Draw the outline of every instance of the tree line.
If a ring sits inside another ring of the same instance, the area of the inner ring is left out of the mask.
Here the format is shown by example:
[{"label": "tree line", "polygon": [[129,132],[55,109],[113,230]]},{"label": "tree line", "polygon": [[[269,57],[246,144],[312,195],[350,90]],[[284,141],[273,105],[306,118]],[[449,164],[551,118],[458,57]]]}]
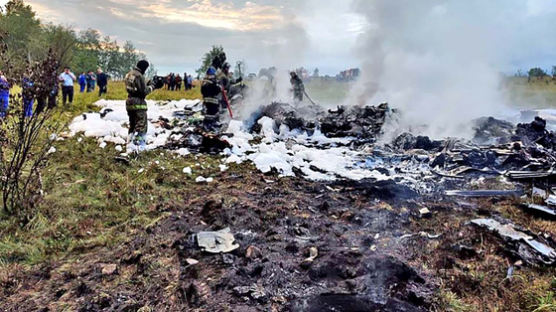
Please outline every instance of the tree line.
[{"label": "tree line", "polygon": [[[22,0],[10,0],[4,7],[0,7],[0,34],[8,50],[6,55],[9,59],[10,72],[22,73],[27,64],[44,60],[50,51],[57,60],[61,68],[67,66],[77,73],[92,71],[100,68],[113,79],[122,79],[129,70],[141,59],[146,59],[145,55],[137,50],[133,43],[128,41],[121,44],[109,36],[102,36],[98,30],[92,29],[77,31],[71,27],[41,22],[32,8]],[[154,66],[151,65],[148,75],[154,75],[155,71]]]}]

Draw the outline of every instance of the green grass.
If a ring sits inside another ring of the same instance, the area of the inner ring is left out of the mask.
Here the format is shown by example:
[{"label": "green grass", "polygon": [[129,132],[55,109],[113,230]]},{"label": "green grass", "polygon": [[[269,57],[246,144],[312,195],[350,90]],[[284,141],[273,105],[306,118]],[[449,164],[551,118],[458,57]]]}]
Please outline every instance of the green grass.
[{"label": "green grass", "polygon": [[[173,154],[156,151],[145,153],[138,158],[132,160],[129,166],[115,162],[113,158],[119,154],[111,143],[104,149],[100,149],[94,138],[84,138],[78,143],[78,136],[55,143],[57,151],[52,155],[46,168],[42,171],[45,196],[37,208],[37,213],[30,222],[22,227],[15,218],[0,214],[0,265],[21,264],[32,265],[98,246],[109,246],[117,244],[126,238],[128,234],[151,224],[161,216],[161,212],[156,209],[157,205],[173,200],[179,201],[187,189],[197,186],[193,179],[199,175],[212,176],[219,174],[218,159],[210,157],[177,157]],[[67,124],[77,115],[83,112],[99,110],[94,104],[99,98],[97,93],[80,93],[76,92],[72,107],[68,109],[57,107],[56,121]],[[196,99],[200,97],[197,88],[190,91],[173,92],[165,90],[158,90],[149,95],[149,99],[158,100]],[[125,99],[127,95],[123,83],[115,82],[110,84],[106,99]],[[188,166],[192,167],[194,173],[191,177],[182,173],[182,169]],[[203,164],[204,168],[196,167],[197,162]]]},{"label": "green grass", "polygon": [[504,84],[504,89],[508,100],[511,105],[517,108],[556,108],[556,82],[551,79],[535,80],[528,82],[527,78],[519,78],[513,77],[507,79]]},{"label": "green grass", "polygon": [[345,99],[346,99],[352,85],[352,83],[345,82],[341,82],[333,80],[326,81],[324,80],[317,79],[308,82],[305,84],[307,92],[315,102],[324,104],[329,105],[341,105]]}]

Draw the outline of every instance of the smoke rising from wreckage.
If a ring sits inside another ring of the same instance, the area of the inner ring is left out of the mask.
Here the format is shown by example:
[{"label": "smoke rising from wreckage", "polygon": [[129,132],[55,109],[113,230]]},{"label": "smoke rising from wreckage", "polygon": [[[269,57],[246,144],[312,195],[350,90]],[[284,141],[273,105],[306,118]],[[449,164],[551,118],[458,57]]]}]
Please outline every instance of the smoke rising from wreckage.
[{"label": "smoke rising from wreckage", "polygon": [[[128,248],[149,252],[136,244],[154,244],[163,236],[170,237],[170,248],[177,250],[183,299],[180,304],[190,308],[215,309],[228,305],[239,311],[249,311],[275,309],[287,311],[429,311],[438,304],[435,293],[436,274],[415,265],[429,246],[427,242],[438,240],[443,248],[432,268],[445,270],[447,260],[457,263],[481,259],[483,252],[472,237],[489,234],[489,243],[502,246],[494,254],[514,261],[519,260],[530,266],[554,266],[556,262],[555,241],[548,232],[534,234],[494,211],[487,212],[488,218],[475,220],[469,213],[475,211],[490,200],[508,203],[527,202],[531,185],[546,190],[546,209],[555,210],[548,196],[554,193],[554,164],[556,160],[554,133],[546,129],[546,121],[538,117],[529,123],[515,124],[493,118],[480,118],[475,123],[475,137],[471,140],[453,138],[440,140],[403,133],[385,144],[380,140],[384,124],[404,113],[392,110],[386,105],[321,110],[317,107],[297,107],[283,103],[273,103],[259,110],[245,123],[232,120],[221,134],[210,134],[199,128],[201,113],[198,101],[149,103],[151,128],[148,148],[168,149],[179,155],[206,153],[220,155],[221,166],[251,161],[265,178],[228,175],[215,180],[217,184],[235,184],[236,179],[248,179],[252,184],[248,190],[220,189],[216,199],[193,204],[200,209],[199,216],[210,229],[218,230],[229,227],[239,249],[214,257],[203,254],[194,235],[208,229],[179,211],[129,247],[124,246],[108,257],[117,257]],[[121,102],[100,100],[101,112],[85,114],[99,132],[88,129],[83,116],[77,117],[70,127],[74,135],[81,132],[102,142],[122,143],[124,119]],[[419,225],[453,219],[453,211],[469,210],[458,216],[465,224],[456,232],[447,226],[433,227]],[[236,204],[225,203],[224,197],[233,194],[241,200]],[[275,175],[303,178],[275,182]],[[92,300],[88,305],[92,310],[100,304]],[[211,276],[211,282],[201,276]],[[468,236],[462,240],[461,232]]]}]

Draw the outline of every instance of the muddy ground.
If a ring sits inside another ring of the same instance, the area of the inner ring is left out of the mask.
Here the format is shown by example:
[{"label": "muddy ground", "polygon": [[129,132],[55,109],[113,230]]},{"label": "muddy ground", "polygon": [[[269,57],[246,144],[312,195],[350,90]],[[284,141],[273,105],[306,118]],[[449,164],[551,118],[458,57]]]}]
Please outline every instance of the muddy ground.
[{"label": "muddy ground", "polygon": [[[466,302],[459,311],[465,311],[467,305],[486,311],[526,311],[527,303],[519,292],[520,285],[538,277],[554,276],[554,270],[544,267],[516,266],[522,280],[506,278],[509,266],[519,260],[506,251],[504,242],[497,237],[466,223],[474,217],[512,214],[519,221],[528,222],[534,219],[515,207],[515,199],[492,198],[466,201],[438,196],[422,198],[405,188],[390,182],[349,182],[318,183],[296,178],[280,179],[275,176],[233,168],[222,175],[217,184],[200,184],[184,195],[185,201],[162,200],[150,208],[163,216],[156,224],[130,236],[128,242],[114,249],[96,248],[28,270],[15,270],[1,279],[0,295],[2,310],[11,311],[332,311],[457,311],[459,303],[445,297],[447,292]],[[218,230],[229,226],[241,248],[227,254],[208,254],[199,249],[193,235],[199,231]],[[531,230],[556,235],[553,223],[541,223],[547,226]],[[431,210],[432,216],[423,216],[418,212],[423,206]],[[319,255],[312,261],[308,258],[315,253],[315,247]]]}]

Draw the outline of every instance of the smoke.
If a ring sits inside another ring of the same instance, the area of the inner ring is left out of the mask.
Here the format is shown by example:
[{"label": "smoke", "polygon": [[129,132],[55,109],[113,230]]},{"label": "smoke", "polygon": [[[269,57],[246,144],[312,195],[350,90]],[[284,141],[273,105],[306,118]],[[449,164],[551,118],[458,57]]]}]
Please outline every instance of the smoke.
[{"label": "smoke", "polygon": [[255,80],[250,83],[243,102],[237,114],[240,119],[247,120],[258,110],[274,101],[283,102],[291,102],[292,97],[289,71],[304,65],[310,41],[306,29],[297,14],[301,7],[282,7],[282,14],[286,23],[281,26],[265,32],[265,36],[256,40],[242,42],[247,50],[252,52],[256,51],[261,54],[255,65],[248,63],[249,68],[268,68],[273,67],[272,77],[266,76]]},{"label": "smoke", "polygon": [[354,9],[365,16],[368,23],[366,31],[361,38],[357,53],[362,62],[362,76],[352,90],[346,104],[354,105],[375,104],[385,101],[401,111],[402,116],[394,126],[398,127],[397,131],[410,131],[435,137],[444,137],[448,136],[469,137],[471,133],[470,120],[482,116],[499,115],[500,111],[508,110],[505,104],[505,92],[501,87],[499,70],[509,62],[509,49],[513,48],[512,31],[519,25],[520,5],[513,4],[505,8],[506,1],[456,0],[423,0],[419,1],[405,0],[388,1],[372,0],[357,0]]}]

